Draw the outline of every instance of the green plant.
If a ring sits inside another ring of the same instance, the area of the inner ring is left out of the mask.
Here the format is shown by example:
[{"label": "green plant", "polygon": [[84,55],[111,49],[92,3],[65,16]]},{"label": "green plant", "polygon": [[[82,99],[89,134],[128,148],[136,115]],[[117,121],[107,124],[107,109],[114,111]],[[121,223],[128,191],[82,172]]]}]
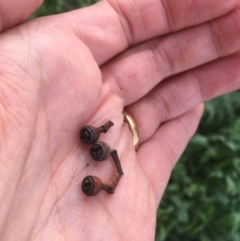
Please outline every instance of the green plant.
[{"label": "green plant", "polygon": [[33,14],[31,18],[39,17],[40,16],[44,16],[52,14],[56,14],[72,10],[83,7],[85,7],[97,2],[99,0],[45,0],[43,5]]},{"label": "green plant", "polygon": [[239,212],[240,202],[240,120],[239,116],[240,110],[239,91],[221,97],[205,104],[205,112],[198,131],[189,144],[184,154],[175,168],[158,212],[158,222],[156,236],[156,241],[195,240],[206,241],[210,240],[219,241],[240,241],[240,214]]}]

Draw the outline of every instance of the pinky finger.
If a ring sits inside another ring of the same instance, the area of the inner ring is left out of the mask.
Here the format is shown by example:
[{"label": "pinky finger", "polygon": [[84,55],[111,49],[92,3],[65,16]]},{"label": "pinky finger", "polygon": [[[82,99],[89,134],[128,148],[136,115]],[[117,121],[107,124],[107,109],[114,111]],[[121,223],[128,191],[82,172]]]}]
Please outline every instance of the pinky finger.
[{"label": "pinky finger", "polygon": [[203,103],[194,108],[190,111],[182,115],[177,118],[162,124],[153,136],[147,141],[140,146],[137,153],[138,161],[143,170],[148,178],[153,188],[157,202],[160,201],[166,187],[172,170],[174,166],[186,147],[189,141],[194,134],[197,128],[201,118],[203,111]]}]

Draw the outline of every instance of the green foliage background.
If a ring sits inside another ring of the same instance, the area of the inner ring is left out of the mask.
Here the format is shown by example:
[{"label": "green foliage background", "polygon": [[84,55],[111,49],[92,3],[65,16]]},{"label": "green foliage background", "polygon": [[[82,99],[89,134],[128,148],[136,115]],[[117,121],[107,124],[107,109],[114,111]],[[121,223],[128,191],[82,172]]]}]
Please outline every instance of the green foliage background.
[{"label": "green foliage background", "polygon": [[[181,240],[188,241],[240,241],[240,134],[240,92],[238,91],[216,99],[205,104],[205,112],[198,131],[189,144],[173,172],[170,181],[158,212],[156,232],[156,241],[177,241]],[[32,17],[54,14],[63,12],[93,4],[96,0],[46,0],[42,6]]]}]

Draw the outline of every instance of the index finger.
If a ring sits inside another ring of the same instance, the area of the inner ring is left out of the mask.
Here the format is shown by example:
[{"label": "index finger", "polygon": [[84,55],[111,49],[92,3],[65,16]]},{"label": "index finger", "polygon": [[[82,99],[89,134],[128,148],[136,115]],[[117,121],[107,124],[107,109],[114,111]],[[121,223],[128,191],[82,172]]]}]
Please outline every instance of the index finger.
[{"label": "index finger", "polygon": [[0,3],[0,32],[6,30],[11,27],[15,26],[27,20],[28,17],[42,4],[43,0],[29,0],[31,1],[25,0],[1,0]]},{"label": "index finger", "polygon": [[78,36],[89,48],[92,52],[99,65],[101,65],[129,47],[158,36],[173,32],[189,27],[203,23],[223,15],[234,9],[238,5],[238,0],[149,0],[137,0],[133,1],[127,0],[104,0],[90,7],[64,14],[63,20],[70,24]]}]

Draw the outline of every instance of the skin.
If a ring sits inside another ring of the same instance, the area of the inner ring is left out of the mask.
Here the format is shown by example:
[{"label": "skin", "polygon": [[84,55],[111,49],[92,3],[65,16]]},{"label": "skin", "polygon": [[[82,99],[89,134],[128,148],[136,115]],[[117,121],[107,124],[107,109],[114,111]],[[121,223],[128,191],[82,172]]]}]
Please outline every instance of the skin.
[{"label": "skin", "polygon": [[[240,40],[240,12],[237,0],[154,0],[144,1],[116,0],[102,1],[94,6],[64,14],[36,19],[18,26],[42,2],[22,0],[12,7],[10,16],[9,0],[1,1],[1,27],[3,31],[0,35],[0,125],[1,129],[0,142],[0,236],[2,241],[21,240],[144,240],[154,240],[156,212],[173,168],[199,124],[203,109],[202,102],[239,88],[240,84]],[[124,173],[113,196],[103,192],[94,197],[85,197],[79,186],[86,175],[96,175],[105,183],[109,182],[115,170],[112,160],[97,163],[89,157],[89,147],[80,142],[78,134],[82,126],[88,124],[99,126],[111,119],[115,125],[105,134],[101,134],[101,141],[105,141],[113,148],[118,150]],[[139,149],[135,152],[128,127],[123,122],[123,112],[124,107],[135,117],[139,131],[140,143]]]},{"label": "skin", "polygon": [[28,17],[42,4],[43,0],[32,0],[28,1],[24,0],[1,0],[0,5],[0,32],[10,28],[27,20]]}]

